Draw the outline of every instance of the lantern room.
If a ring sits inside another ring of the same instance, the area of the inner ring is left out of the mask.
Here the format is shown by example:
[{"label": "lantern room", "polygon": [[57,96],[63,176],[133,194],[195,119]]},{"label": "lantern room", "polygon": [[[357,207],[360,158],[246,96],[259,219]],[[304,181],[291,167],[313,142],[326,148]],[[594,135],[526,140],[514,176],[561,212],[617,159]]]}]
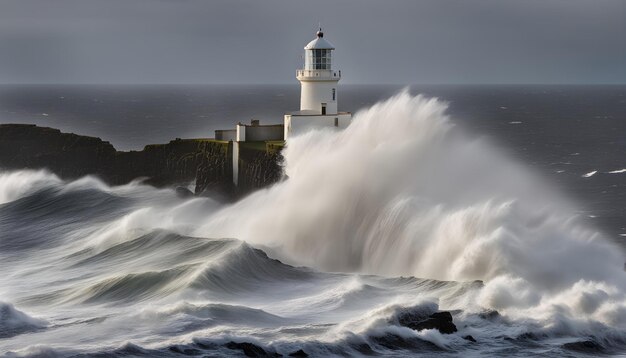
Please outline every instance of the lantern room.
[{"label": "lantern room", "polygon": [[335,48],[332,44],[323,38],[324,35],[321,29],[317,32],[317,38],[310,42],[305,47],[305,63],[304,70],[330,70],[332,63],[332,52]]}]

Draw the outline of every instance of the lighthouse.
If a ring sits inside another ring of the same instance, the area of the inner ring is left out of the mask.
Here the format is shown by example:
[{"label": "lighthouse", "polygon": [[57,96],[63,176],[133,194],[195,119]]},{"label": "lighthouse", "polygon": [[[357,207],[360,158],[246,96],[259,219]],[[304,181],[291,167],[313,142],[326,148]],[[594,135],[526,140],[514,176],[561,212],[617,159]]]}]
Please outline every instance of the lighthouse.
[{"label": "lighthouse", "polygon": [[[304,47],[304,67],[296,71],[296,77],[301,86],[300,110],[285,114],[283,124],[270,124],[261,125],[259,120],[252,119],[250,124],[238,123],[234,129],[220,130],[215,131],[215,140],[222,144],[226,142],[233,147],[227,150],[231,153],[232,165],[232,178],[234,186],[239,187],[241,183],[240,173],[256,172],[257,168],[251,168],[255,156],[260,147],[266,152],[275,150],[282,147],[291,136],[314,129],[340,130],[349,126],[352,116],[351,112],[338,112],[338,83],[341,78],[341,72],[333,68],[333,52],[336,48],[324,38],[324,34],[320,28],[315,38]],[[243,184],[248,180],[244,178]]]},{"label": "lighthouse", "polygon": [[328,127],[338,129],[347,127],[351,118],[351,112],[338,112],[338,83],[341,78],[341,71],[333,68],[333,52],[336,48],[325,38],[321,28],[316,34],[316,38],[309,42],[304,48],[304,67],[296,71],[296,77],[301,86],[300,109],[299,111],[289,113],[284,116],[284,137],[286,141],[292,135],[312,129]]}]

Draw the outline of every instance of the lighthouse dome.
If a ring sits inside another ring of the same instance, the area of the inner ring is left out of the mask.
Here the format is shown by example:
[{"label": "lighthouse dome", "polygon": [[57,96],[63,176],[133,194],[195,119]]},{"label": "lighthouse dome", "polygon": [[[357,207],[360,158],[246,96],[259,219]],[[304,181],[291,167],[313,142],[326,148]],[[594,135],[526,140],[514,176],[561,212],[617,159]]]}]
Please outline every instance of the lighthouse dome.
[{"label": "lighthouse dome", "polygon": [[304,48],[305,50],[318,49],[329,49],[333,50],[336,48],[331,43],[323,38],[323,33],[320,29],[317,33],[317,38],[308,43]]}]

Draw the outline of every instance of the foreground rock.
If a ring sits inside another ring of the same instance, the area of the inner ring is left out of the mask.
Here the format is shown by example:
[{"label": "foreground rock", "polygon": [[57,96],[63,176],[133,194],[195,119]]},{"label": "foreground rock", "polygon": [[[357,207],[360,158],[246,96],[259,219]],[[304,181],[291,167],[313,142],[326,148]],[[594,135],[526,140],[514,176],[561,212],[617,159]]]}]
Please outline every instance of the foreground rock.
[{"label": "foreground rock", "polygon": [[196,182],[195,194],[210,192],[216,192],[226,197],[234,197],[273,184],[283,176],[280,164],[280,151],[266,151],[264,146],[254,142],[244,151],[239,164],[241,187],[234,187],[232,177],[232,143],[210,139],[177,139],[165,144],[147,146],[141,151],[118,151],[109,143],[98,138],[66,133],[50,128],[19,124],[1,124],[0,129],[0,169],[47,169],[64,179],[74,179],[87,175],[94,175],[111,185],[124,184],[138,178],[145,178],[147,184],[162,187]]},{"label": "foreground rock", "polygon": [[457,327],[454,325],[451,313],[446,311],[436,312],[426,317],[423,315],[410,312],[406,312],[398,317],[398,321],[401,325],[418,331],[426,329],[436,329],[444,334],[450,334],[457,331]]},{"label": "foreground rock", "polygon": [[267,357],[271,356],[261,347],[247,342],[238,343],[232,341],[226,344],[227,349],[236,350],[241,350],[245,356],[250,357]]}]

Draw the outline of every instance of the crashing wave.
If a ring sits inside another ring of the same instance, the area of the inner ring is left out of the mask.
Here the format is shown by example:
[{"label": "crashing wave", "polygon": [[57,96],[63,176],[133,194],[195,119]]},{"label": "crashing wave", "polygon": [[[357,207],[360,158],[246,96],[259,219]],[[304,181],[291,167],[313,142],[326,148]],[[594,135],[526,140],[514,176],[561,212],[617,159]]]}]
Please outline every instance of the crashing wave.
[{"label": "crashing wave", "polygon": [[21,311],[18,310],[11,304],[0,301],[0,339],[4,338],[8,338],[25,333],[39,330],[47,326],[47,322],[41,319],[34,318]]}]

